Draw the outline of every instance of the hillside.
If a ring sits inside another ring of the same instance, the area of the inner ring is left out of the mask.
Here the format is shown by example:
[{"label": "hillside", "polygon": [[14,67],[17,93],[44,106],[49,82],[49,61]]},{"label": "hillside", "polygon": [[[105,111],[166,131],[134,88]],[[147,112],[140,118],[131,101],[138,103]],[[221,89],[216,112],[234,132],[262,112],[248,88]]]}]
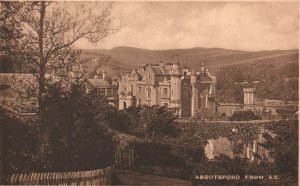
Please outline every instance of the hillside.
[{"label": "hillside", "polygon": [[[280,66],[289,63],[298,63],[298,50],[284,50],[262,51],[255,52],[234,50],[215,48],[199,48],[201,47],[186,49],[154,50],[142,49],[127,47],[119,47],[108,50],[82,50],[82,57],[85,63],[84,64],[89,76],[95,71],[95,68],[103,68],[104,61],[107,61],[108,75],[118,75],[118,71],[121,67],[128,68],[140,66],[141,64],[148,63],[157,63],[160,58],[167,63],[175,62],[176,56],[177,54],[180,64],[190,67],[195,66],[195,68],[199,70],[202,60],[204,60],[206,67],[212,69],[217,69],[239,64],[271,64]],[[91,61],[92,58],[99,58],[97,63]]]}]

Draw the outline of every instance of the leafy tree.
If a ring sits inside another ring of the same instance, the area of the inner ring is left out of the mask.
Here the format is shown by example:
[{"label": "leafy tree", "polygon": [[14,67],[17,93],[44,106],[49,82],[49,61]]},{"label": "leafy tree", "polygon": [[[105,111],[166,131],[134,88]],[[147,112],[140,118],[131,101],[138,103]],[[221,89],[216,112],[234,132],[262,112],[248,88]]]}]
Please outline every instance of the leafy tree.
[{"label": "leafy tree", "polygon": [[287,183],[293,183],[297,182],[298,174],[298,150],[299,146],[298,141],[299,138],[298,133],[299,128],[298,124],[298,120],[289,121],[281,122],[275,125],[269,125],[265,128],[271,132],[269,133],[264,133],[265,142],[262,143],[263,147],[267,148],[271,153],[271,154],[275,160],[276,169],[281,175],[282,179],[286,179]]},{"label": "leafy tree", "polygon": [[39,157],[44,166],[44,169],[54,171],[67,171],[74,170],[95,169],[113,164],[114,144],[112,141],[112,135],[107,128],[108,124],[107,111],[110,107],[105,99],[92,93],[86,96],[84,86],[79,84],[80,85],[73,85],[70,91],[66,91],[58,85],[52,86],[48,91],[43,103],[45,108],[41,115],[40,131],[41,135],[39,151]]},{"label": "leafy tree", "polygon": [[15,60],[16,60],[15,56],[16,56],[18,52],[16,49],[18,47],[21,37],[22,39],[22,34],[21,23],[19,19],[18,20],[17,11],[21,8],[19,7],[15,7],[15,9],[12,7],[10,2],[6,1],[1,1],[0,4],[0,71],[3,72],[13,72],[17,70]]},{"label": "leafy tree", "polygon": [[124,110],[118,110],[114,108],[108,113],[109,115],[109,123],[111,128],[124,133],[135,135],[140,137],[142,136],[140,132],[143,129],[138,125],[139,115],[139,114],[141,107],[129,107],[128,109]]},{"label": "leafy tree", "polygon": [[176,127],[175,118],[176,118],[173,113],[168,111],[165,107],[154,106],[150,107],[144,106],[141,110],[139,114],[140,114],[140,121],[143,127],[145,132],[144,137],[146,138],[149,136],[163,136],[165,135],[170,136],[176,136],[178,127]]},{"label": "leafy tree", "polygon": [[[16,12],[24,26],[24,37],[19,48],[18,48],[21,52],[20,56],[23,60],[23,64],[26,64],[28,71],[33,73],[37,77],[38,83],[38,99],[40,104],[43,100],[43,97],[46,90],[46,85],[45,76],[47,67],[50,67],[56,71],[59,71],[56,69],[66,69],[71,68],[72,64],[78,63],[80,51],[73,48],[73,44],[80,39],[84,38],[93,43],[95,43],[106,37],[112,31],[111,8],[111,4],[107,3],[93,2],[94,3],[66,2],[38,1],[32,2],[9,2]],[[20,9],[20,4],[22,5]]]},{"label": "leafy tree", "polygon": [[117,130],[134,135],[139,137],[148,138],[162,138],[167,136],[172,137],[178,136],[180,132],[179,124],[175,122],[176,116],[175,118],[174,113],[168,110],[164,107],[158,106],[139,106],[137,107],[130,107],[123,111],[118,112],[114,112],[110,117],[110,123],[111,127]]},{"label": "leafy tree", "polygon": [[175,116],[173,112],[168,111],[165,107],[157,106],[147,107],[149,106],[143,106],[140,111],[139,114],[140,115],[139,122],[139,126],[142,126],[144,131],[144,136],[145,138],[150,137],[162,137],[166,136],[175,137],[180,133],[180,129],[177,122],[175,122],[176,117]]}]

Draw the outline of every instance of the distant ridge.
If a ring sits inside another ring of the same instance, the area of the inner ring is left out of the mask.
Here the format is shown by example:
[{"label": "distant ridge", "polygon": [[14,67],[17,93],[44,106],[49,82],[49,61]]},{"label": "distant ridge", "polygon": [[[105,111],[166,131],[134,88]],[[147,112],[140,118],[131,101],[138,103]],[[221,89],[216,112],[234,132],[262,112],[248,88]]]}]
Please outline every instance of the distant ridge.
[{"label": "distant ridge", "polygon": [[[106,66],[115,72],[111,75],[117,75],[118,71],[121,67],[130,68],[141,66],[143,64],[148,63],[152,64],[157,62],[160,59],[167,63],[171,63],[175,61],[175,56],[177,55],[181,65],[189,67],[195,66],[196,69],[199,69],[203,59],[207,68],[216,69],[223,68],[231,65],[264,63],[278,65],[279,68],[282,64],[291,63],[298,63],[298,50],[281,50],[259,51],[254,52],[250,51],[233,50],[218,48],[208,48],[198,47],[186,49],[151,50],[124,46],[120,46],[112,49],[98,49],[82,50],[82,58],[86,69],[89,69],[89,74],[94,73],[93,69],[103,67],[104,61],[109,61]],[[97,64],[92,64],[90,59],[99,58]]]}]

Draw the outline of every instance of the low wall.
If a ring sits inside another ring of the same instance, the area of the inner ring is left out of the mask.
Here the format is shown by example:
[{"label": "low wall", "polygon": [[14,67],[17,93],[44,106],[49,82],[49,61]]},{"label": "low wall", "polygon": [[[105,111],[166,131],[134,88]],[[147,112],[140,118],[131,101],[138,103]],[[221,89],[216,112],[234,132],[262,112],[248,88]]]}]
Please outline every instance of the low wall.
[{"label": "low wall", "polygon": [[10,185],[66,185],[108,185],[112,184],[115,169],[115,165],[102,169],[86,171],[68,172],[57,172],[35,173],[12,174],[5,177],[5,184]]}]

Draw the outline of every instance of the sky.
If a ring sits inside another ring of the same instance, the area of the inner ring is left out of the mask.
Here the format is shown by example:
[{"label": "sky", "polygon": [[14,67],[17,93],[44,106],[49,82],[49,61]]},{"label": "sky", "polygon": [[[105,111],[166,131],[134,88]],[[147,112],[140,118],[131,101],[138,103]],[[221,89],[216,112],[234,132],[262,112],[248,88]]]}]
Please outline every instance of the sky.
[{"label": "sky", "polygon": [[83,39],[79,40],[76,44],[77,47],[87,49],[109,49],[120,46],[127,46],[154,50],[169,49],[180,49],[197,47],[216,48],[221,48],[254,51],[263,50],[279,50],[298,49],[299,13],[299,2],[198,2],[133,2],[115,2],[113,6],[112,14],[116,23],[122,23],[122,27],[117,31],[102,40],[95,45],[89,43]]}]

